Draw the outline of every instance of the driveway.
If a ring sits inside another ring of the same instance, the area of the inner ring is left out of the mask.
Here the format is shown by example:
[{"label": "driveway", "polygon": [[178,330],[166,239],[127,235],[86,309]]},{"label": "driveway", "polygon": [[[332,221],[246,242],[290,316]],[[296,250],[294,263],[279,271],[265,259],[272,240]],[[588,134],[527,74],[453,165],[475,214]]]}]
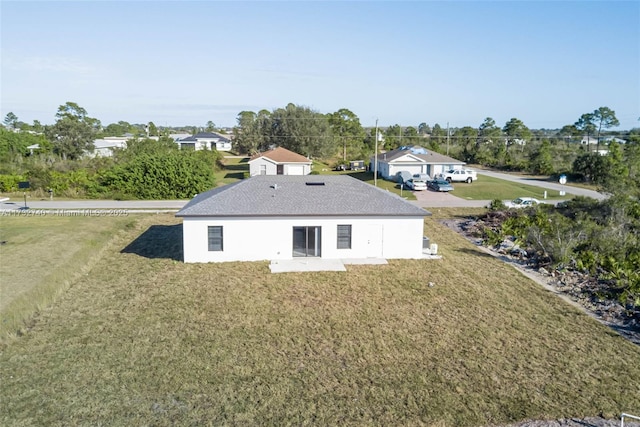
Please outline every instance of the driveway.
[{"label": "driveway", "polygon": [[420,191],[413,192],[417,200],[411,202],[421,207],[431,208],[436,207],[486,207],[491,201],[479,200],[468,200],[457,197],[450,193],[444,192],[438,192],[430,190]]},{"label": "driveway", "polygon": [[[466,200],[449,193],[428,190],[413,192],[417,200],[411,202],[418,206],[426,208],[443,207],[485,207],[489,205],[492,200]],[[484,175],[508,181],[521,183],[557,191],[564,191],[568,194],[590,197],[599,200],[603,200],[607,196],[592,190],[564,185],[558,183],[540,180],[529,177],[525,177],[521,176],[482,170],[484,171],[478,171],[478,175]],[[559,201],[546,201],[549,203],[556,203]]]}]

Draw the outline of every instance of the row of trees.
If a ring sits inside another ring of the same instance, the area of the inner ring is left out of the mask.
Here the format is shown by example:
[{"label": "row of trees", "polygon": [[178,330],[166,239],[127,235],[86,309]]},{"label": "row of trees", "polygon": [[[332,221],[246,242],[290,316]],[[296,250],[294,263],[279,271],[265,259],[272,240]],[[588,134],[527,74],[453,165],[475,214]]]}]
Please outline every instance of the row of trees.
[{"label": "row of trees", "polygon": [[[601,171],[611,169],[610,163],[623,155],[632,162],[627,169],[634,170],[633,144],[621,148],[614,143],[609,148],[610,156],[590,156],[587,148],[575,143],[576,138],[593,133],[601,137],[607,130],[619,123],[614,112],[607,107],[600,107],[593,112],[582,115],[575,123],[554,131],[529,129],[522,120],[513,117],[500,128],[492,117],[487,117],[478,127],[444,128],[437,124],[430,126],[423,122],[416,127],[395,125],[378,129],[379,150],[389,150],[405,145],[421,145],[436,152],[442,153],[466,162],[504,169],[518,170],[541,174],[574,173],[581,178],[598,182],[606,175]],[[266,150],[272,146],[281,146],[311,157],[335,163],[347,160],[366,159],[373,154],[376,137],[374,128],[363,128],[357,115],[345,108],[332,113],[323,114],[303,106],[289,104],[272,111],[262,110],[258,112],[244,111],[238,114],[234,142],[236,150],[249,154]],[[57,159],[68,160],[80,160],[86,150],[90,150],[96,137],[112,133],[120,135],[128,132],[139,138],[168,131],[159,129],[151,122],[146,125],[132,125],[122,121],[102,127],[99,120],[90,116],[85,109],[75,103],[69,102],[59,107],[54,125],[41,127],[42,132],[2,132],[0,140],[0,160],[9,165],[18,163],[33,151],[26,148],[35,144],[40,146],[40,153],[53,162]],[[15,128],[20,122],[12,112],[3,120],[7,128]],[[640,135],[640,129],[634,129],[626,136],[632,143],[634,135]],[[209,121],[206,128],[194,129],[190,131],[217,129],[215,124]]]},{"label": "row of trees", "polygon": [[[151,136],[168,137],[171,131],[186,132],[193,134],[199,131],[211,132],[218,131],[214,121],[208,121],[204,127],[188,126],[176,129],[168,128],[159,128],[152,122],[145,124],[132,124],[125,121],[119,121],[103,127],[100,120],[89,116],[84,108],[73,102],[68,102],[59,107],[55,116],[57,121],[52,125],[43,125],[36,119],[32,125],[22,122],[13,112],[9,112],[3,120],[4,128],[11,131],[16,131],[36,136],[36,138],[8,137],[5,132],[0,142],[0,157],[11,151],[16,151],[23,154],[29,151],[25,147],[38,143],[41,147],[40,152],[51,152],[65,159],[78,159],[87,151],[93,149],[93,143],[95,139],[111,136],[117,136],[132,135],[132,138],[142,138]],[[11,148],[2,149],[11,144]],[[24,145],[27,140],[32,143]]]},{"label": "row of trees", "polygon": [[[162,135],[158,140],[135,136],[128,140],[126,149],[115,149],[113,157],[101,158],[88,158],[84,153],[92,148],[94,139],[103,132],[99,120],[90,117],[85,109],[74,103],[69,102],[59,107],[54,124],[43,128],[41,133],[12,131],[18,124],[16,116],[11,112],[5,119],[5,125],[11,129],[0,129],[0,191],[15,191],[18,182],[28,180],[36,191],[53,190],[55,194],[74,197],[160,199],[186,199],[215,186],[215,171],[219,166],[220,154],[214,151],[197,151],[180,150],[172,139]],[[29,148],[38,145],[39,149]]]}]

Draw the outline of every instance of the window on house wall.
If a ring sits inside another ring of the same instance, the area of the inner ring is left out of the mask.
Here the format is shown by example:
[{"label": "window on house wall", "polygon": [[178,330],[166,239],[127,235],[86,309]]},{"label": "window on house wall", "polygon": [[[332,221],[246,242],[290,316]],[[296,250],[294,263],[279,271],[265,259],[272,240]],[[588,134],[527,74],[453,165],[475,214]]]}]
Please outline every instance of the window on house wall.
[{"label": "window on house wall", "polygon": [[208,226],[208,251],[223,251],[223,226]]},{"label": "window on house wall", "polygon": [[351,237],[352,225],[337,225],[337,249],[351,249]]}]

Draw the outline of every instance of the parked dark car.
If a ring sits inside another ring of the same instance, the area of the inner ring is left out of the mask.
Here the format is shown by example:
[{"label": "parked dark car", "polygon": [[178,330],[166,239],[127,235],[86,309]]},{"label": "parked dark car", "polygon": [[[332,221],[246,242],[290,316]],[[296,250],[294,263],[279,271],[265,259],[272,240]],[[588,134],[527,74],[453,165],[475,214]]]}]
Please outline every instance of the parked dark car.
[{"label": "parked dark car", "polygon": [[448,192],[453,190],[454,189],[452,185],[448,182],[445,180],[441,179],[438,179],[430,181],[427,184],[428,188],[429,188],[435,191],[444,192]]}]

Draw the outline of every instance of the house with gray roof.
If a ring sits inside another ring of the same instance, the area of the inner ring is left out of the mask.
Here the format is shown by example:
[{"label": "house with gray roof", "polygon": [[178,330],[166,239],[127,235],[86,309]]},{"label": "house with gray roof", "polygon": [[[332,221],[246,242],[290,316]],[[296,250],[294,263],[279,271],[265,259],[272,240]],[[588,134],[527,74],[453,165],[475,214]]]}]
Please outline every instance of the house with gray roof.
[{"label": "house with gray roof", "polygon": [[350,259],[382,258],[401,259],[422,258],[424,217],[430,214],[395,194],[345,175],[257,175],[252,177],[199,194],[175,214],[183,220],[184,261],[189,263],[238,261],[287,260],[307,258]]},{"label": "house with gray roof", "polygon": [[181,149],[201,150],[205,149],[221,151],[229,151],[232,147],[232,143],[230,139],[217,133],[211,132],[201,132],[192,136],[188,136],[176,139],[176,143],[178,143]]},{"label": "house with gray roof", "polygon": [[[379,176],[388,179],[393,180],[397,173],[401,171],[408,171],[411,175],[416,174],[428,174],[431,178],[452,169],[461,169],[466,163],[420,146],[404,146],[397,149],[377,155],[377,169]],[[370,162],[370,170],[374,170],[375,157],[372,156]]]}]

